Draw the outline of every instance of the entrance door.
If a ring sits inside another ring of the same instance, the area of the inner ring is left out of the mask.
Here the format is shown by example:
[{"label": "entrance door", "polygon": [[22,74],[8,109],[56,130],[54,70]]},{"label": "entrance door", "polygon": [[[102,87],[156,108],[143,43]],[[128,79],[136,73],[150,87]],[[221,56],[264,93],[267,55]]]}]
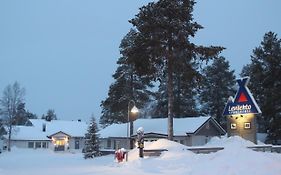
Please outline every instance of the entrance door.
[{"label": "entrance door", "polygon": [[56,151],[64,151],[65,149],[65,140],[56,140],[55,152]]},{"label": "entrance door", "polygon": [[65,150],[65,146],[63,145],[59,145],[55,147],[55,151],[64,151]]},{"label": "entrance door", "polygon": [[79,140],[77,138],[75,141],[75,149],[79,149]]}]

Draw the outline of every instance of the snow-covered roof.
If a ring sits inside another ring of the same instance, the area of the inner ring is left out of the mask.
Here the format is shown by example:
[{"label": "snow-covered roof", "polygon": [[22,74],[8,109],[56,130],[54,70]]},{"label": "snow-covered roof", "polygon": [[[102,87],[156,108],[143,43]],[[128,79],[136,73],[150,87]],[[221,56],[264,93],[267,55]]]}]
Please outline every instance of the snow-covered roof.
[{"label": "snow-covered roof", "polygon": [[[203,125],[206,121],[210,119],[210,117],[190,117],[186,118],[174,118],[173,123],[174,121],[174,135],[178,136],[182,135],[186,135],[186,133],[193,133]],[[167,134],[167,128],[168,124],[167,122],[167,118],[158,118],[154,119],[139,119],[135,121],[134,122],[134,133],[132,134],[136,134],[136,132],[139,127],[143,127],[144,129],[144,133],[148,133]],[[99,132],[101,138],[116,137],[127,137],[127,123],[123,123],[125,124],[113,124],[105,128]]]},{"label": "snow-covered roof", "polygon": [[[32,126],[16,126],[14,127],[14,131],[12,135],[12,140],[50,140],[46,137],[59,132],[63,132],[71,136],[72,137],[84,137],[88,127],[86,123],[87,122],[79,121],[73,121],[55,120],[49,121],[51,122],[41,119],[30,119]],[[46,127],[46,131],[44,133],[43,130],[43,125],[47,126]]]}]

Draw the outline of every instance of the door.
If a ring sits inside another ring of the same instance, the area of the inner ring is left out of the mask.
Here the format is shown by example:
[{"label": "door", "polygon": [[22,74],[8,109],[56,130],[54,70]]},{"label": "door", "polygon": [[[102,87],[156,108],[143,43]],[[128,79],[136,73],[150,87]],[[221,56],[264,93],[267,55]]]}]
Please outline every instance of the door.
[{"label": "door", "polygon": [[78,139],[76,139],[75,142],[75,149],[79,149],[79,147],[80,143]]}]

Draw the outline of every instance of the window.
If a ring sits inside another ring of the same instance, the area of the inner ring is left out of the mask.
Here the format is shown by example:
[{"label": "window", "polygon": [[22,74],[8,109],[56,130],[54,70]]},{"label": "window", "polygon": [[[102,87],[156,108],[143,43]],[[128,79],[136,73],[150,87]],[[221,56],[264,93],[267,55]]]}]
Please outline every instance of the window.
[{"label": "window", "polygon": [[111,148],[111,140],[109,138],[107,141],[107,148]]},{"label": "window", "polygon": [[42,142],[42,148],[48,148],[48,142]]},{"label": "window", "polygon": [[205,138],[205,144],[208,143],[209,139],[209,137],[207,135]]},{"label": "window", "polygon": [[35,148],[41,148],[41,142],[35,142]]},{"label": "window", "polygon": [[34,142],[28,142],[28,148],[34,148]]},{"label": "window", "polygon": [[234,130],[235,129],[237,129],[236,123],[231,123],[230,126],[230,128]]},{"label": "window", "polygon": [[180,140],[180,143],[183,144],[184,144],[184,140]]},{"label": "window", "polygon": [[244,125],[244,129],[251,129],[251,123],[249,122],[245,122]]},{"label": "window", "polygon": [[60,146],[64,146],[65,144],[65,140],[57,140],[55,141],[56,145]]}]

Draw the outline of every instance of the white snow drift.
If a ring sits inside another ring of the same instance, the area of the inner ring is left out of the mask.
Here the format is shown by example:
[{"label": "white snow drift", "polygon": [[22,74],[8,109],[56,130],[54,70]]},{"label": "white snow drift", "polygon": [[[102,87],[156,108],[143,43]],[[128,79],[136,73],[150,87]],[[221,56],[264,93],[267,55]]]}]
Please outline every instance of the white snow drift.
[{"label": "white snow drift", "polygon": [[222,146],[226,149],[210,154],[195,154],[187,150],[187,147],[180,144],[162,139],[152,143],[146,143],[145,148],[150,149],[169,149],[159,157],[146,157],[142,159],[138,159],[138,149],[132,150],[129,154],[129,162],[119,163],[115,163],[113,155],[87,160],[83,159],[83,155],[79,153],[74,154],[66,153],[55,153],[49,150],[39,150],[15,149],[10,153],[4,153],[0,154],[0,175],[59,175],[63,174],[70,175],[97,175],[101,174],[108,175],[145,175],[161,175],[165,174],[182,175],[266,175],[281,175],[281,154],[271,153],[256,152],[245,147],[255,145],[238,137],[220,139],[214,138],[207,146]]}]

